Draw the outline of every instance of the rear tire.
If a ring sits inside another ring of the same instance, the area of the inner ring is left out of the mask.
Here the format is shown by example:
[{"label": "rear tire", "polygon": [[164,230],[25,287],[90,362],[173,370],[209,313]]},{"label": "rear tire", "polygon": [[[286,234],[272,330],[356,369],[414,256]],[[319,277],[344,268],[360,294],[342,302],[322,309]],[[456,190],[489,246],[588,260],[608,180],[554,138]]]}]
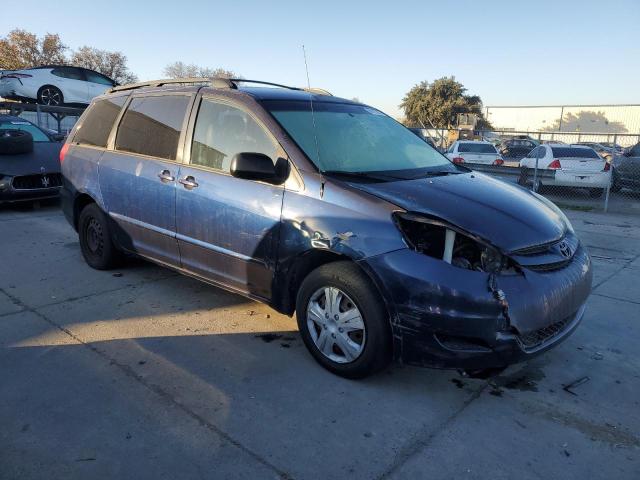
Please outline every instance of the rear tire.
[{"label": "rear tire", "polygon": [[[353,379],[366,377],[388,366],[392,358],[392,341],[390,324],[387,311],[378,291],[368,277],[353,262],[341,261],[323,265],[314,270],[304,279],[297,294],[296,309],[297,321],[302,338],[308,350],[319,364],[336,375]],[[337,302],[330,302],[325,292],[334,291],[333,297]],[[335,311],[330,308],[330,303],[339,306]],[[321,350],[318,344],[324,344],[325,348]],[[324,333],[324,342],[320,339]],[[345,318],[352,318],[345,322]]]},{"label": "rear tire", "polygon": [[612,168],[612,181],[611,186],[610,188],[611,192],[620,192],[621,188],[622,188],[617,177],[616,170]]},{"label": "rear tire", "polygon": [[527,167],[521,167],[520,174],[519,178],[517,183],[522,186],[526,188],[528,181],[528,171]]},{"label": "rear tire", "polygon": [[81,213],[78,222],[79,241],[82,253],[88,265],[95,269],[102,270],[107,270],[116,267],[121,263],[123,256],[114,244],[112,240],[112,229],[108,218],[97,204],[93,203],[86,206]]}]

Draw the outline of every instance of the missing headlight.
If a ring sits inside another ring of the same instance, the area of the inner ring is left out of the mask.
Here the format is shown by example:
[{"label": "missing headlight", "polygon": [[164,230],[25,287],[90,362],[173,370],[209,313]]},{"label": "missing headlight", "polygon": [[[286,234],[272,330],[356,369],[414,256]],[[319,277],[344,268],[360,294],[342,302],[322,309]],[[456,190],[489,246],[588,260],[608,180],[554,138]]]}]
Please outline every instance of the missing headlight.
[{"label": "missing headlight", "polygon": [[457,229],[451,228],[442,221],[409,213],[395,213],[396,222],[407,243],[412,249],[429,256],[442,260],[459,268],[490,273],[505,273],[512,270],[509,260],[494,248],[483,243],[463,233]]}]

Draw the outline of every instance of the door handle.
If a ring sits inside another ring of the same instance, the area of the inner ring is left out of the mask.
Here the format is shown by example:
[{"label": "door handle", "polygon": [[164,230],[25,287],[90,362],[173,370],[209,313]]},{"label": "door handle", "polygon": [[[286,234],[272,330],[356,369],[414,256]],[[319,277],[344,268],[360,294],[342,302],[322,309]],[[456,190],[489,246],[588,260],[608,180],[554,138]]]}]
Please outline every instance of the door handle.
[{"label": "door handle", "polygon": [[190,175],[184,178],[180,179],[179,178],[179,183],[183,185],[186,189],[190,190],[194,188],[198,187],[199,184],[196,182],[194,177]]},{"label": "door handle", "polygon": [[172,182],[175,180],[175,177],[170,174],[172,173],[168,170],[166,169],[161,171],[158,175],[159,178],[163,183]]}]

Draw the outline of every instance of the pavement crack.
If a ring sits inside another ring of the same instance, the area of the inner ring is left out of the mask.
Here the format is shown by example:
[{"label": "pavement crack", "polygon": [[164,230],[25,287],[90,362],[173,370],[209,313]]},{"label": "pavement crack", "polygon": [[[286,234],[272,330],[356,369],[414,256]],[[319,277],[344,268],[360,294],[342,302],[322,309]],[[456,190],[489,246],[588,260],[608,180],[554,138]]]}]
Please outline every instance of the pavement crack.
[{"label": "pavement crack", "polygon": [[639,254],[634,257],[628,261],[619,269],[613,273],[609,275],[603,279],[598,283],[597,284],[592,286],[592,292],[596,290],[596,289],[622,271],[629,267],[633,262],[639,258],[640,258],[640,254]]},{"label": "pavement crack", "polygon": [[454,412],[442,423],[434,430],[426,428],[419,432],[411,439],[404,444],[407,446],[400,451],[389,468],[376,478],[378,480],[385,480],[389,478],[407,462],[421,451],[430,446],[434,439],[447,429],[467,408],[473,402],[489,387],[489,383],[484,383],[484,385],[472,393],[470,397]]},{"label": "pavement crack", "polygon": [[15,296],[0,287],[0,291],[6,295],[24,311],[29,311],[53,327],[59,330],[83,346],[107,361],[111,365],[117,368],[128,377],[134,380],[159,397],[168,404],[184,413],[196,421],[202,426],[251,457],[257,462],[273,471],[283,480],[289,480],[293,478],[289,473],[282,470],[222,430],[216,425],[178,401],[170,394],[157,385],[151,383],[133,370],[129,365],[123,364],[90,343],[85,342],[70,330],[52,320],[35,308],[30,307]]},{"label": "pavement crack", "polygon": [[633,304],[638,305],[640,305],[640,301],[636,301],[607,295],[600,293],[595,293],[595,292],[591,294],[597,296],[614,300]]}]

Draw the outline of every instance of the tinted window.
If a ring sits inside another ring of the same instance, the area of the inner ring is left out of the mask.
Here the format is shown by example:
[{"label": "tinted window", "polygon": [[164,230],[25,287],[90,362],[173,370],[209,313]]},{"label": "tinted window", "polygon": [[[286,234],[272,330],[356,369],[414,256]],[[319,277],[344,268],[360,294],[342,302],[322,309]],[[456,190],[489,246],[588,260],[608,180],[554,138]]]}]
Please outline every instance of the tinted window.
[{"label": "tinted window", "polygon": [[558,158],[568,157],[581,158],[600,158],[594,150],[590,148],[583,148],[561,147],[552,147],[552,151],[553,157]]},{"label": "tinted window", "polygon": [[42,131],[36,126],[28,122],[24,121],[9,121],[7,122],[0,122],[0,130],[20,130],[29,132],[32,136],[34,142],[51,142],[50,138]]},{"label": "tinted window", "polygon": [[96,72],[86,70],[85,73],[87,80],[88,81],[94,83],[102,84],[104,85],[113,86],[113,82],[108,78]]},{"label": "tinted window", "polygon": [[117,150],[135,153],[172,160],[176,158],[178,143],[187,108],[191,97],[183,95],[167,95],[133,98],[119,126],[115,146]]},{"label": "tinted window", "polygon": [[78,143],[102,147],[106,147],[109,135],[113,125],[122,107],[126,100],[127,96],[120,96],[98,101],[93,104],[88,111],[86,117],[79,126],[76,131],[73,141]]},{"label": "tinted window", "polygon": [[203,166],[223,171],[229,172],[231,160],[236,153],[249,152],[262,153],[269,156],[274,162],[277,158],[277,145],[265,131],[248,113],[229,105],[204,99],[201,104],[196,122],[191,151],[191,164]]},{"label": "tinted window", "polygon": [[59,67],[52,70],[52,74],[60,77],[65,78],[77,80],[86,80],[81,70],[73,67]]},{"label": "tinted window", "polygon": [[458,147],[458,152],[480,153],[493,154],[497,154],[496,148],[492,145],[480,143],[472,142],[467,143],[460,143]]}]

